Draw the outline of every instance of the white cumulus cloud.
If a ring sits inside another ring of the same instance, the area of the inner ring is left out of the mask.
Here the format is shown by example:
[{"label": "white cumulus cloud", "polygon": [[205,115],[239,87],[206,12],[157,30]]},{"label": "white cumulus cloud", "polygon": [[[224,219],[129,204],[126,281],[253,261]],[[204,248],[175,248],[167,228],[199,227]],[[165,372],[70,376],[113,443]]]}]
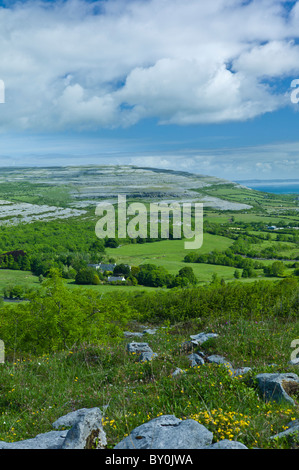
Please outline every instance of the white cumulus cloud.
[{"label": "white cumulus cloud", "polygon": [[171,0],[114,0],[89,2],[82,0],[46,2],[32,0],[0,8],[0,73],[6,87],[6,103],[0,107],[0,130],[27,129],[38,131],[130,126],[145,118],[156,118],[160,123],[195,124],[246,120],[286,105],[290,101],[286,94],[265,82],[265,77],[270,79],[299,74],[299,46],[295,43],[299,35],[299,4],[275,0],[254,0],[246,2],[239,0],[215,0],[211,2]]}]

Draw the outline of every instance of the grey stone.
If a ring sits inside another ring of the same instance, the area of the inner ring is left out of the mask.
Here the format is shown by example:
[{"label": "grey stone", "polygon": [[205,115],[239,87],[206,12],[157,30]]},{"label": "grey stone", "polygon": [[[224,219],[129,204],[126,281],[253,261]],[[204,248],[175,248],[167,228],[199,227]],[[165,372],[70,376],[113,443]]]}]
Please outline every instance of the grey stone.
[{"label": "grey stone", "polygon": [[175,377],[184,373],[185,373],[185,371],[179,368],[176,368],[174,372],[171,373],[172,377]]},{"label": "grey stone", "polygon": [[172,415],[163,415],[139,426],[133,430],[129,436],[125,438],[113,448],[118,449],[199,449],[209,445],[212,443],[213,434],[202,425],[193,419],[181,420]]},{"label": "grey stone", "polygon": [[89,449],[93,448],[102,449],[107,445],[106,436],[102,424],[102,411],[98,408],[91,408],[82,413],[78,414],[78,418],[68,432],[62,445],[62,449]]},{"label": "grey stone", "polygon": [[289,440],[294,442],[299,443],[299,420],[296,420],[289,423],[288,424],[288,429],[271,437],[271,439],[287,438]]},{"label": "grey stone", "polygon": [[21,441],[14,442],[12,443],[0,442],[0,449],[61,449],[65,440],[66,436],[68,432],[67,430],[63,431],[51,431],[46,433],[40,434],[33,438]]},{"label": "grey stone", "polygon": [[299,383],[299,378],[296,374],[292,373],[263,373],[258,375],[254,378],[256,378],[258,386],[266,402],[271,400],[279,402],[285,401],[293,405],[295,405],[294,401],[289,395],[285,389],[293,386]]},{"label": "grey stone", "polygon": [[68,430],[54,431],[36,435],[36,437],[29,439],[12,443],[0,442],[0,449],[72,449],[103,448],[107,445],[106,436],[102,426],[102,414],[99,408],[84,409],[84,408],[67,414],[61,417],[53,423],[53,427],[56,428],[63,426],[72,428]]},{"label": "grey stone", "polygon": [[143,335],[143,333],[139,332],[135,332],[125,331],[124,334],[125,337],[142,337]]},{"label": "grey stone", "polygon": [[215,338],[218,337],[218,334],[214,333],[205,333],[203,332],[196,335],[190,335],[190,338],[198,344],[202,344],[207,341],[207,340],[211,338]]},{"label": "grey stone", "polygon": [[233,441],[225,439],[223,440],[222,440],[210,445],[211,446],[206,447],[206,449],[248,449],[245,445],[237,441]]},{"label": "grey stone", "polygon": [[59,418],[54,422],[52,423],[52,427],[56,429],[60,427],[66,427],[70,428],[71,427],[80,419],[90,410],[86,408],[83,408],[69,413]]},{"label": "grey stone", "polygon": [[228,368],[231,371],[232,375],[234,371],[232,366],[231,364],[225,357],[217,355],[212,355],[207,357],[207,361],[211,363],[215,363],[219,365],[223,365]]},{"label": "grey stone", "polygon": [[144,343],[132,342],[128,344],[127,347],[128,352],[133,353],[152,352],[152,350],[149,346],[148,343]]},{"label": "grey stone", "polygon": [[191,363],[191,367],[194,367],[198,365],[202,365],[204,364],[204,360],[199,354],[195,353],[191,354],[188,357]]},{"label": "grey stone", "polygon": [[127,344],[127,348],[128,352],[138,354],[140,354],[139,358],[139,362],[151,361],[153,358],[157,356],[157,353],[154,353],[148,344],[148,343],[143,342],[137,343],[139,342],[134,342]]},{"label": "grey stone", "polygon": [[145,351],[147,352],[142,352],[139,358],[139,362],[142,362],[151,361],[153,358],[158,356],[157,353],[152,352],[154,351]]},{"label": "grey stone", "polygon": [[297,420],[294,420],[290,422],[287,424],[288,428],[295,428],[299,427],[299,419],[295,419]]},{"label": "grey stone", "polygon": [[290,365],[299,365],[299,357],[298,357],[294,359],[293,359],[290,361],[289,362]]},{"label": "grey stone", "polygon": [[244,367],[236,369],[235,369],[233,373],[234,378],[235,377],[242,376],[247,373],[251,371],[252,369],[249,367]]},{"label": "grey stone", "polygon": [[155,329],[152,329],[148,328],[150,329],[145,329],[143,332],[143,334],[147,334],[154,335],[157,331],[156,327]]},{"label": "grey stone", "polygon": [[202,351],[198,351],[195,353],[203,358],[205,357],[205,355]]}]

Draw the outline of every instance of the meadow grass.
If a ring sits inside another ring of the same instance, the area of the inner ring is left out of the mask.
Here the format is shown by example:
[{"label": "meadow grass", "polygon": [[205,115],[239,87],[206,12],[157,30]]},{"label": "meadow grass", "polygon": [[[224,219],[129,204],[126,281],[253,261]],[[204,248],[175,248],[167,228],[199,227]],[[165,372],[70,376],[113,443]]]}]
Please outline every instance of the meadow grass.
[{"label": "meadow grass", "polygon": [[[161,240],[163,241],[143,244],[132,244],[119,246],[117,249],[107,248],[107,256],[115,259],[117,263],[123,263],[135,266],[149,263],[164,267],[170,274],[177,274],[181,268],[186,267],[186,264],[183,260],[185,256],[194,250],[184,249],[184,240]],[[227,266],[214,265],[202,263],[188,263],[187,266],[192,267],[195,275],[199,283],[210,282],[214,273],[225,280],[234,280],[234,273],[236,268]],[[226,237],[205,233],[203,239],[203,245],[197,252],[201,254],[205,254],[214,251],[224,251],[232,245],[233,240]],[[297,256],[298,252],[295,243],[283,242],[285,249],[282,254],[291,258]],[[266,248],[277,242],[266,240],[257,245],[260,250]],[[263,264],[271,264],[274,260],[263,260]],[[290,274],[292,270],[286,269],[286,274]],[[257,273],[263,278],[261,270]]]},{"label": "meadow grass", "polygon": [[[168,289],[160,286],[159,288],[139,285],[133,286],[106,284],[94,285],[80,285],[76,284],[74,279],[63,280],[70,289],[79,289],[106,294],[117,292],[132,293],[153,292]],[[236,268],[232,267],[212,265],[211,264],[187,263],[192,268],[198,280],[198,285],[205,284],[211,282],[213,275],[215,274],[220,278],[227,282],[235,281],[234,274]],[[3,294],[5,287],[18,285],[27,288],[39,289],[41,286],[37,276],[25,271],[9,270],[0,270],[0,293]],[[181,267],[185,267],[186,263],[173,266],[167,263],[163,266],[175,275]],[[257,270],[259,280],[275,281],[280,279],[275,277],[264,277],[261,270]],[[254,282],[258,278],[240,278],[238,282]],[[162,265],[157,261],[153,260],[149,262],[152,264]],[[292,269],[286,269],[284,274],[291,274]],[[265,260],[264,264],[272,264],[273,260]],[[241,275],[243,269],[239,269]]]},{"label": "meadow grass", "polygon": [[[176,240],[164,240],[156,242],[143,244],[132,244],[120,246],[116,249],[106,248],[107,257],[112,257],[116,259],[118,263],[124,263],[133,266],[144,264],[155,264],[164,267],[170,274],[177,274],[180,269],[186,266],[184,258],[188,253],[194,251],[189,249],[184,249],[184,239]],[[217,250],[222,251],[230,247],[234,241],[225,237],[208,234],[204,234],[202,247],[199,249],[200,253],[208,253],[216,248]],[[191,266],[196,270],[195,275],[198,276],[200,281],[206,280],[206,274],[209,274],[210,268],[207,266],[206,272],[202,273],[203,268],[198,265]],[[234,272],[229,269],[229,276],[225,276],[228,278]]]},{"label": "meadow grass", "polygon": [[213,223],[224,224],[231,223],[231,218],[234,217],[234,225],[241,223],[261,223],[269,225],[275,225],[279,226],[279,222],[283,220],[288,222],[293,222],[294,220],[298,220],[298,218],[291,216],[280,214],[282,215],[277,215],[277,213],[273,213],[265,214],[264,213],[258,214],[250,211],[246,212],[230,212],[223,214],[216,212],[211,211],[206,213],[204,220]]},{"label": "meadow grass", "polygon": [[23,287],[30,288],[35,288],[39,286],[39,282],[38,277],[34,275],[28,271],[14,270],[4,269],[0,269],[0,292],[3,293],[4,288],[11,285],[19,285]]},{"label": "meadow grass", "polygon": [[[180,269],[186,267],[184,260],[185,255],[194,250],[184,249],[184,239],[176,240],[164,240],[151,243],[122,245],[117,248],[106,248],[106,258],[113,257],[117,264],[122,263],[128,264],[132,266],[136,266],[144,264],[152,264],[163,267],[171,274],[178,274]],[[236,268],[227,266],[215,265],[200,263],[188,263],[188,266],[192,268],[199,284],[208,283],[212,280],[214,274],[226,281],[233,281]],[[27,288],[40,288],[38,277],[29,272],[16,270],[0,269],[0,293],[3,293],[5,287],[18,285]],[[205,233],[203,239],[203,245],[197,252],[204,254],[214,250],[221,252],[228,248],[232,245],[233,240],[226,237]],[[80,288],[102,292],[103,294],[117,291],[136,292],[149,291],[156,288],[144,286],[129,286],[101,284],[97,286],[80,286]],[[285,248],[282,254],[291,258],[295,256],[298,252],[294,243],[286,242],[281,243]],[[265,248],[272,245],[276,241],[266,240],[257,245],[260,248]],[[73,278],[65,281],[70,288],[74,289],[78,287]],[[270,279],[264,277],[261,269],[257,273],[260,279]],[[273,260],[263,260],[263,265],[273,264]],[[292,268],[286,269],[285,274],[288,275],[292,273]],[[249,282],[252,280],[240,278],[240,282]],[[276,280],[273,277],[269,280]],[[242,216],[248,214],[239,214]]]},{"label": "meadow grass", "polygon": [[[106,250],[108,256],[126,257],[132,260],[141,260],[143,263],[148,257],[153,258],[157,257],[169,259],[175,261],[181,261],[184,256],[189,253],[195,251],[191,249],[184,249],[184,242],[189,240],[177,239],[169,240],[167,239],[155,242],[142,244],[128,244],[120,246],[116,249],[108,248]],[[208,253],[217,247],[217,250],[222,251],[232,246],[233,240],[227,238],[222,236],[214,235],[205,232],[203,238],[203,243],[199,251],[203,253]]]},{"label": "meadow grass", "polygon": [[[296,367],[289,365],[291,340],[299,337],[299,321],[282,321],[272,318],[257,322],[252,320],[240,319],[233,322],[225,321],[194,319],[162,328],[154,335],[147,335],[141,340],[147,342],[158,355],[152,362],[140,363],[136,355],[127,353],[126,346],[130,340],[124,339],[104,346],[84,344],[69,350],[39,357],[16,357],[14,361],[8,357],[5,364],[1,364],[0,389],[0,439],[9,442],[30,438],[40,433],[52,430],[51,423],[64,414],[79,408],[109,405],[103,418],[104,428],[107,434],[108,447],[112,447],[137,426],[163,414],[172,414],[182,419],[192,418],[205,425],[214,434],[214,442],[224,439],[238,440],[250,448],[287,448],[293,446],[290,442],[270,440],[270,437],[284,430],[289,422],[299,417],[298,406],[272,402],[265,403],[259,394],[252,380],[255,374],[263,372],[297,372]],[[200,348],[206,355],[215,354],[224,355],[232,364],[234,368],[245,366],[252,367],[250,376],[232,377],[225,367],[213,363],[191,368],[187,354],[181,347],[182,343],[200,331],[216,332],[219,336],[203,344]],[[133,322],[128,328],[139,330],[151,324],[143,325]],[[178,366],[185,372],[175,378],[170,375]]]},{"label": "meadow grass", "polygon": [[107,294],[105,293],[122,292],[130,293],[133,292],[140,293],[145,292],[156,291],[164,288],[158,288],[147,286],[138,285],[134,286],[118,285],[109,284],[91,285],[80,285],[76,284],[74,280],[65,280],[67,286],[72,289],[75,289],[79,287],[83,290],[91,290],[100,293]]}]

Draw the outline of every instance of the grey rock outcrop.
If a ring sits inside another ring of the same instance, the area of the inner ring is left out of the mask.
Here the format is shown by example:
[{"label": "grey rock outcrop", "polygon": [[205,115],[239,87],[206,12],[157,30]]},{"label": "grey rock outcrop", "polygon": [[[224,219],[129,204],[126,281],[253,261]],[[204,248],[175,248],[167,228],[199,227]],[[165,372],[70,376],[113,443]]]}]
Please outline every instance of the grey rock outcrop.
[{"label": "grey rock outcrop", "polygon": [[299,443],[299,420],[295,420],[288,423],[288,429],[284,430],[284,431],[273,436],[271,436],[271,439],[274,439],[285,438],[290,441],[294,442]]},{"label": "grey rock outcrop", "polygon": [[290,361],[289,362],[290,365],[299,365],[299,357],[298,357],[294,359],[293,359]]},{"label": "grey rock outcrop", "polygon": [[201,332],[201,333],[194,335],[190,335],[190,337],[193,341],[193,343],[199,345],[199,344],[203,344],[205,342],[209,339],[218,337],[218,334],[214,333],[207,333]]},{"label": "grey rock outcrop", "polygon": [[194,335],[190,335],[191,340],[186,341],[181,344],[181,352],[193,352],[188,357],[192,367],[193,367],[207,363],[214,363],[226,366],[232,377],[238,377],[247,373],[253,370],[249,367],[245,367],[234,369],[232,365],[225,357],[218,355],[211,355],[206,357],[204,353],[195,349],[199,345],[204,343],[209,339],[218,337],[218,334],[214,333],[204,333],[204,332]]},{"label": "grey rock outcrop", "polygon": [[228,439],[224,439],[215,443],[214,443],[207,447],[204,448],[209,449],[248,449],[245,445],[240,442],[236,441],[226,440]]},{"label": "grey rock outcrop", "polygon": [[154,335],[157,331],[157,328],[152,328],[154,329],[149,328],[147,329],[145,329],[142,333],[143,335],[146,334]]},{"label": "grey rock outcrop", "polygon": [[202,344],[208,340],[208,339],[217,337],[219,335],[215,333],[206,333],[202,332],[195,335],[190,335],[191,340],[185,341],[181,344],[181,350],[186,352],[190,352],[191,351],[197,346]]},{"label": "grey rock outcrop", "polygon": [[291,373],[264,373],[256,375],[257,384],[259,389],[262,394],[266,402],[272,400],[278,402],[284,401],[294,405],[296,404],[289,394],[291,394],[295,391],[299,392],[299,378],[297,374]]},{"label": "grey rock outcrop", "polygon": [[134,332],[126,331],[125,330],[124,335],[126,338],[133,337],[142,337],[143,335],[143,333],[141,332]]},{"label": "grey rock outcrop", "polygon": [[53,423],[53,428],[66,427],[72,427],[68,430],[56,431],[52,431],[38,435],[31,439],[11,443],[1,442],[0,449],[89,449],[94,448],[101,449],[106,447],[106,436],[102,424],[102,411],[98,408],[92,408],[90,409],[83,409],[72,412],[60,418]]},{"label": "grey rock outcrop", "polygon": [[232,366],[230,362],[224,357],[219,355],[212,355],[207,357],[207,362],[211,363],[215,363],[219,365],[222,365],[228,368],[231,371],[232,375],[234,371]]},{"label": "grey rock outcrop", "polygon": [[236,377],[243,376],[245,374],[249,373],[252,369],[249,367],[244,367],[236,369],[233,372],[233,376]]},{"label": "grey rock outcrop", "polygon": [[186,372],[180,368],[176,368],[172,373],[171,376],[174,377],[181,375],[182,374]]},{"label": "grey rock outcrop", "polygon": [[4,442],[0,442],[0,449],[57,449],[61,449],[64,441],[68,432],[67,430],[63,431],[51,431],[46,433],[40,434],[33,438],[21,441],[14,442],[10,443]]},{"label": "grey rock outcrop", "polygon": [[148,344],[149,343],[141,342],[132,342],[128,344],[127,347],[128,352],[137,354],[138,353],[148,352],[152,352],[152,350]]},{"label": "grey rock outcrop", "polygon": [[155,357],[157,356],[157,353],[154,353],[148,344],[149,343],[142,343],[132,342],[127,345],[127,348],[128,352],[136,354],[140,354],[139,358],[139,362],[143,362],[150,361]]},{"label": "grey rock outcrop", "polygon": [[57,429],[61,427],[67,427],[69,428],[73,426],[77,421],[77,420],[82,418],[90,409],[84,408],[77,410],[69,413],[59,418],[53,423],[52,424],[53,429]]},{"label": "grey rock outcrop", "polygon": [[152,352],[154,351],[144,351],[146,352],[142,352],[139,357],[139,362],[142,362],[151,361],[153,358],[158,356],[157,353]]},{"label": "grey rock outcrop", "polygon": [[114,449],[198,449],[206,447],[212,443],[213,434],[202,425],[193,419],[181,420],[172,415],[165,415],[154,419],[134,429],[129,436],[125,438],[114,447]]},{"label": "grey rock outcrop", "polygon": [[191,363],[191,367],[194,367],[198,365],[203,365],[205,362],[202,356],[196,353],[192,353],[194,354],[190,354],[188,357]]},{"label": "grey rock outcrop", "polygon": [[157,328],[147,328],[142,331],[143,332],[138,332],[124,331],[124,333],[123,333],[126,338],[133,337],[140,337],[140,338],[147,334],[152,335],[153,335],[157,332]]},{"label": "grey rock outcrop", "polygon": [[89,449],[94,448],[101,449],[105,448],[107,444],[106,437],[102,424],[102,414],[100,408],[91,408],[82,413],[78,414],[76,418],[73,419],[73,424],[71,428],[68,432],[62,445],[62,449]]}]

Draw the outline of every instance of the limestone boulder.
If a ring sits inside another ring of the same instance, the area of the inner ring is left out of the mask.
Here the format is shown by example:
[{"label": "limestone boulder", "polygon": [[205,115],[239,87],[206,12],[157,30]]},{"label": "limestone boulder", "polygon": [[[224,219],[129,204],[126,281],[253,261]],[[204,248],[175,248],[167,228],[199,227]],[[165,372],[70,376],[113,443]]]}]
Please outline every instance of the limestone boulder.
[{"label": "limestone boulder", "polygon": [[206,447],[212,443],[213,434],[201,424],[196,421],[191,419],[183,420],[177,418],[173,415],[163,415],[139,426],[132,431],[130,435],[125,438],[114,447],[116,449],[200,449]]}]

